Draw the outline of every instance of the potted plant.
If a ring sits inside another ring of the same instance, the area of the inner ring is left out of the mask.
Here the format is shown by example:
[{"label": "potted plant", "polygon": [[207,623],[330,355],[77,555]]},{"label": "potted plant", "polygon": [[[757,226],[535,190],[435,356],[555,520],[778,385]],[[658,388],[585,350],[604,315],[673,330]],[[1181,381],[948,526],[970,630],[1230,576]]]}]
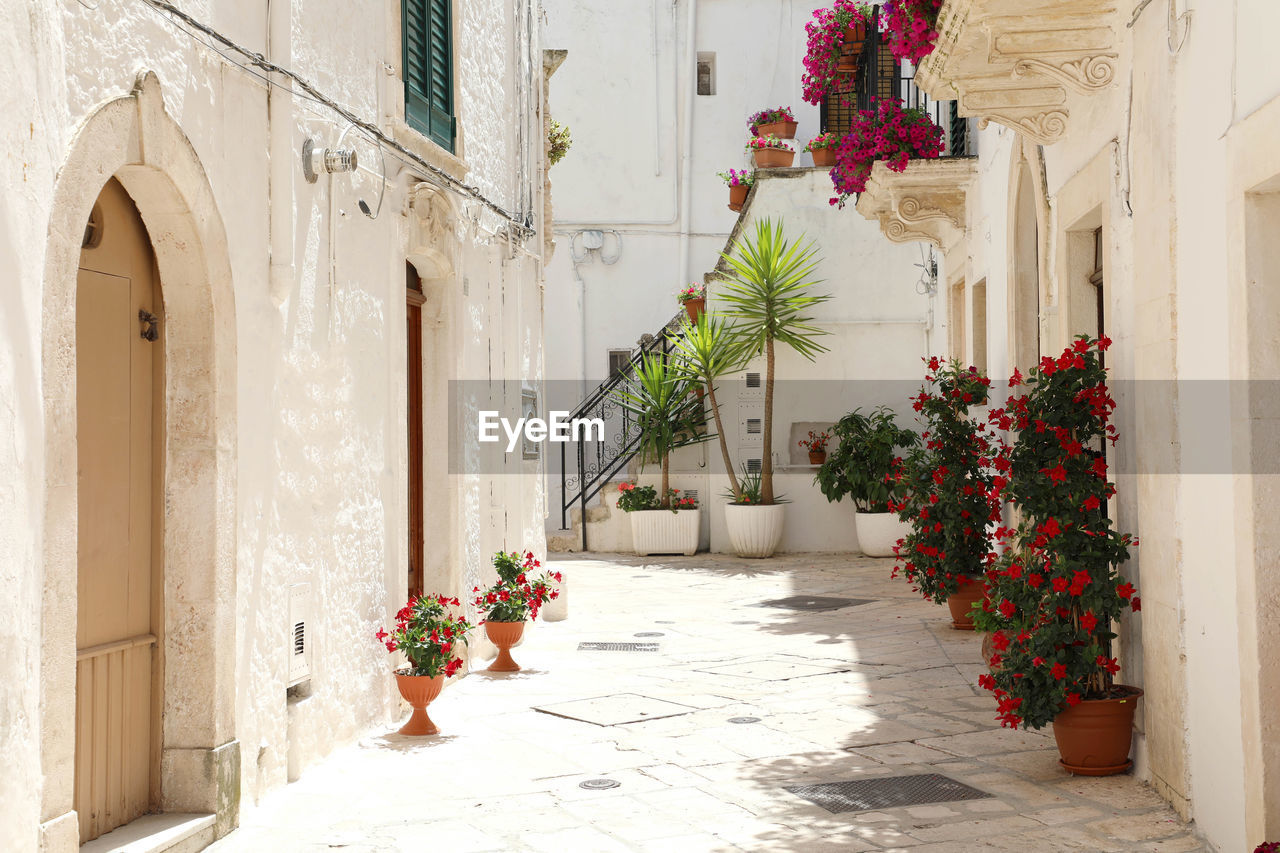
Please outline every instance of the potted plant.
[{"label": "potted plant", "polygon": [[401,735],[418,736],[437,734],[439,730],[427,714],[427,707],[441,692],[445,678],[452,676],[462,667],[463,661],[456,653],[457,643],[467,644],[467,636],[473,627],[466,619],[453,613],[450,608],[460,606],[459,599],[442,596],[418,596],[410,599],[397,613],[395,628],[389,633],[380,628],[376,634],[377,639],[384,644],[388,652],[401,652],[406,660],[406,666],[394,671],[401,697],[414,709],[409,719],[399,730]]},{"label": "potted plant", "polygon": [[759,137],[776,136],[782,139],[794,139],[798,126],[790,107],[781,106],[775,109],[766,109],[753,114],[749,119],[749,131],[752,137]]},{"label": "potted plant", "polygon": [[838,502],[848,495],[854,504],[856,530],[860,548],[868,556],[881,557],[894,556],[894,546],[908,531],[891,509],[889,502],[899,500],[905,495],[905,486],[898,474],[901,458],[899,451],[915,447],[920,437],[910,429],[899,427],[892,409],[881,405],[868,414],[856,409],[843,417],[830,430],[839,442],[815,475],[815,481],[829,502]]},{"label": "potted plant", "polygon": [[836,149],[841,139],[836,133],[826,132],[811,140],[805,147],[805,151],[811,153],[814,165],[818,167],[832,167],[836,161]]},{"label": "potted plant", "polygon": [[932,159],[940,156],[944,148],[944,132],[924,110],[904,107],[896,98],[879,100],[874,109],[858,111],[851,122],[850,129],[836,147],[836,162],[829,175],[838,194],[830,204],[842,206],[849,195],[864,192],[876,160],[884,161],[887,168],[903,173],[912,159]]},{"label": "potted plant", "polygon": [[729,202],[729,209],[736,212],[741,210],[746,200],[749,191],[755,182],[754,171],[730,169],[726,172],[718,173],[729,188],[730,197]]},{"label": "potted plant", "polygon": [[475,595],[473,602],[481,614],[487,637],[499,649],[498,654],[487,670],[493,672],[519,672],[520,666],[511,658],[510,649],[522,639],[525,622],[535,620],[542,606],[559,596],[559,591],[551,588],[552,581],[559,583],[564,579],[560,572],[546,572],[536,577],[530,577],[533,571],[540,568],[541,564],[530,551],[522,555],[517,552],[497,552],[492,561],[498,575],[498,581],[482,593],[478,587],[472,588]]},{"label": "potted plant", "polygon": [[[1120,667],[1113,653],[1114,624],[1127,610],[1140,611],[1141,601],[1119,570],[1138,541],[1114,529],[1105,506],[1115,490],[1108,477],[1104,443],[1118,440],[1111,418],[1115,404],[1108,391],[1101,356],[1111,341],[1079,337],[1057,360],[1046,356],[1025,380],[1026,391],[989,416],[1003,429],[1018,430],[1014,445],[997,453],[996,469],[1009,478],[1003,490],[1021,516],[1016,530],[1001,528],[996,534],[1010,546],[987,575],[988,599],[974,617],[979,629],[993,631],[992,672],[980,677],[980,684],[995,695],[1002,725],[1038,729],[1051,722],[1065,769],[1079,775],[1110,775],[1128,770],[1135,706],[1143,691],[1114,682]],[[1015,371],[1013,386],[1022,380]]]},{"label": "potted plant", "polygon": [[744,360],[763,355],[765,359],[764,401],[760,495],[758,504],[737,502],[726,505],[726,519],[729,538],[739,556],[770,557],[781,539],[785,508],[776,499],[773,480],[773,420],[776,350],[780,343],[811,362],[826,349],[817,339],[828,332],[815,326],[807,312],[831,298],[810,292],[818,281],[813,277],[819,261],[814,243],[791,244],[784,234],[783,222],[757,221],[753,235],[734,244],[722,257],[727,265],[726,283],[716,292],[726,307],[726,316],[733,322],[732,331]]},{"label": "potted plant", "polygon": [[843,62],[846,70],[853,70],[874,15],[869,4],[855,0],[837,0],[832,7],[816,9],[812,20],[806,23],[807,45],[803,63],[805,70],[802,78],[803,98],[807,103],[818,105],[836,88],[835,84]]},{"label": "potted plant", "polygon": [[683,507],[672,501],[679,494],[670,487],[670,454],[677,449],[709,439],[704,429],[705,415],[702,400],[691,393],[695,387],[686,368],[677,359],[661,354],[651,354],[645,357],[623,384],[611,392],[612,398],[634,418],[638,432],[638,444],[641,460],[657,460],[661,466],[661,489],[651,496],[638,489],[624,490],[618,504],[628,514],[637,555],[682,553],[688,555],[696,554],[700,528],[700,510],[696,505]]},{"label": "potted plant", "polygon": [[894,552],[898,558],[893,574],[901,573],[925,598],[950,607],[954,629],[973,630],[972,607],[983,596],[985,571],[994,560],[987,524],[1000,521],[1003,504],[991,464],[998,443],[984,422],[970,418],[970,409],[987,403],[990,380],[973,367],[965,369],[956,361],[943,363],[936,357],[928,360],[927,387],[914,399],[913,408],[919,413],[924,425],[924,445],[914,447],[906,456],[898,475],[907,488],[903,498],[888,505],[911,530]]},{"label": "potted plant", "polygon": [[747,143],[746,150],[754,154],[754,163],[757,168],[791,167],[795,156],[795,150],[791,145],[776,136],[755,137]]},{"label": "potted plant", "polygon": [[684,308],[690,320],[695,322],[704,309],[706,297],[706,289],[705,284],[695,282],[688,285],[677,294],[677,300]]},{"label": "potted plant", "polygon": [[917,65],[934,51],[939,34],[936,29],[937,17],[944,0],[884,0],[882,21],[886,40],[894,57]]},{"label": "potted plant", "polygon": [[832,435],[825,431],[819,432],[809,431],[808,436],[798,442],[799,446],[806,448],[811,465],[821,465],[825,463],[827,455],[827,447]]}]

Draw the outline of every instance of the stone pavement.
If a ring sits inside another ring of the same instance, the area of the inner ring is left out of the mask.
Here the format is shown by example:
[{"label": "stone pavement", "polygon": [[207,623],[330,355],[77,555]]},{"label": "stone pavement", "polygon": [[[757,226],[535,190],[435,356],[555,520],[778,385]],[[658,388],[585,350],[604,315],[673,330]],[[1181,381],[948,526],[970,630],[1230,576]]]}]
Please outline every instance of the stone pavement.
[{"label": "stone pavement", "polygon": [[[241,828],[210,848],[216,851],[551,851],[910,851],[918,853],[1207,850],[1148,787],[1130,777],[1073,778],[1059,768],[1051,734],[999,730],[989,697],[973,685],[982,668],[977,637],[950,629],[945,609],[922,601],[902,582],[889,580],[890,561],[826,554],[748,561],[715,554],[676,559],[589,555],[554,560],[565,573],[570,597],[570,620],[534,626],[514,655],[526,671],[501,676],[475,672],[448,686],[430,710],[443,734],[414,740],[383,730],[337,752],[246,815]],[[833,814],[783,789],[800,785],[922,773],[940,773],[992,795],[985,799]],[[819,613],[760,607],[762,601],[797,595],[860,598],[869,603]],[[588,704],[583,711],[608,726],[538,712],[532,708],[620,694],[630,697]],[[579,642],[652,642],[658,651],[578,651]],[[584,790],[579,783],[604,776],[621,784],[608,790]],[[734,717],[758,717],[755,723],[730,723]]]}]

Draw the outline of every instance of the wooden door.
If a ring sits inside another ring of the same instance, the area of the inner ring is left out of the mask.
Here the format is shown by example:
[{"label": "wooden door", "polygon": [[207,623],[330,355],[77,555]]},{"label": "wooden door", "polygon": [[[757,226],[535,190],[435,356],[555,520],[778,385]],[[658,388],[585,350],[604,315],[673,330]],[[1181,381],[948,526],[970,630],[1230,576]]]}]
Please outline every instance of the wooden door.
[{"label": "wooden door", "polygon": [[408,445],[408,553],[409,557],[408,590],[410,596],[422,593],[424,584],[424,492],[423,435],[422,306],[425,301],[420,278],[411,264],[406,263],[406,303],[407,323],[406,346],[407,368],[407,420],[406,429]]},{"label": "wooden door", "polygon": [[156,709],[159,562],[156,510],[158,411],[154,398],[160,366],[159,317],[152,323],[143,318],[160,313],[154,262],[147,234],[135,206],[123,187],[113,179],[103,189],[86,232],[77,281],[76,336],[78,433],[78,575],[75,801],[83,843],[151,811],[156,799]]}]

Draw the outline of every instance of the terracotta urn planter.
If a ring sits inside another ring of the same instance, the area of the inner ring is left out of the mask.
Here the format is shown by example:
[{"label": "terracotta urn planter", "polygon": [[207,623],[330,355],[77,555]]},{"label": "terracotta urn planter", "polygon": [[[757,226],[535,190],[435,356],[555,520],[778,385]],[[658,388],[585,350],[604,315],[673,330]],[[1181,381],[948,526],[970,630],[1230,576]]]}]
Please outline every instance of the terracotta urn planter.
[{"label": "terracotta urn planter", "polygon": [[827,453],[825,450],[815,451],[810,450],[808,453],[809,462],[813,465],[821,465],[825,463],[827,457]]},{"label": "terracotta urn planter", "polygon": [[741,210],[744,204],[750,188],[744,185],[729,186],[729,209],[736,212]]},{"label": "terracotta urn planter", "polygon": [[829,147],[811,151],[813,162],[816,167],[830,167],[835,165],[836,161],[836,152],[834,148]]},{"label": "terracotta urn planter", "polygon": [[413,736],[422,736],[438,734],[439,730],[427,714],[427,707],[441,692],[445,676],[412,676],[396,671],[397,686],[402,697],[412,707],[413,711],[409,719],[397,732],[402,735]]},{"label": "terracotta urn planter", "polygon": [[687,300],[683,302],[683,306],[691,322],[696,323],[699,316],[705,308],[705,299],[701,297]]},{"label": "terracotta urn planter", "polygon": [[1133,762],[1129,758],[1132,739],[1133,723],[1137,701],[1143,694],[1142,689],[1116,684],[1113,698],[1086,700],[1059,713],[1053,722],[1054,735],[1059,749],[1061,765],[1072,774],[1090,776],[1104,776],[1122,773],[1131,768]]},{"label": "terracotta urn planter", "polygon": [[756,131],[756,135],[762,137],[771,135],[776,136],[781,139],[794,139],[798,126],[797,122],[791,121],[782,121],[758,125]]},{"label": "terracotta urn planter", "polygon": [[525,622],[503,622],[488,621],[484,623],[487,637],[498,649],[498,655],[486,671],[493,672],[516,672],[522,669],[510,655],[510,649],[519,642],[522,637],[525,626]]},{"label": "terracotta urn planter", "polygon": [[960,581],[959,590],[950,596],[947,601],[952,617],[952,627],[957,630],[971,631],[975,630],[971,611],[974,604],[982,600],[984,593],[984,583],[973,579],[965,578]]},{"label": "terracotta urn planter", "polygon": [[793,163],[795,155],[793,151],[778,149],[757,149],[754,154],[756,168],[783,168],[790,167]]}]

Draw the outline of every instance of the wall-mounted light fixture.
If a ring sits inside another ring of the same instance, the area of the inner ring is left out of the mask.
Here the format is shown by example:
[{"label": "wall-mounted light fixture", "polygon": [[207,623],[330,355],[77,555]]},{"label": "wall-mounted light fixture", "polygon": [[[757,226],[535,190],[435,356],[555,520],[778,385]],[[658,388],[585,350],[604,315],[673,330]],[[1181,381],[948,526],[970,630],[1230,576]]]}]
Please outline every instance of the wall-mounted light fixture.
[{"label": "wall-mounted light fixture", "polygon": [[307,138],[302,145],[302,164],[304,175],[308,183],[315,183],[321,171],[328,173],[354,172],[358,167],[358,158],[354,149],[334,148],[317,148],[313,139]]}]

